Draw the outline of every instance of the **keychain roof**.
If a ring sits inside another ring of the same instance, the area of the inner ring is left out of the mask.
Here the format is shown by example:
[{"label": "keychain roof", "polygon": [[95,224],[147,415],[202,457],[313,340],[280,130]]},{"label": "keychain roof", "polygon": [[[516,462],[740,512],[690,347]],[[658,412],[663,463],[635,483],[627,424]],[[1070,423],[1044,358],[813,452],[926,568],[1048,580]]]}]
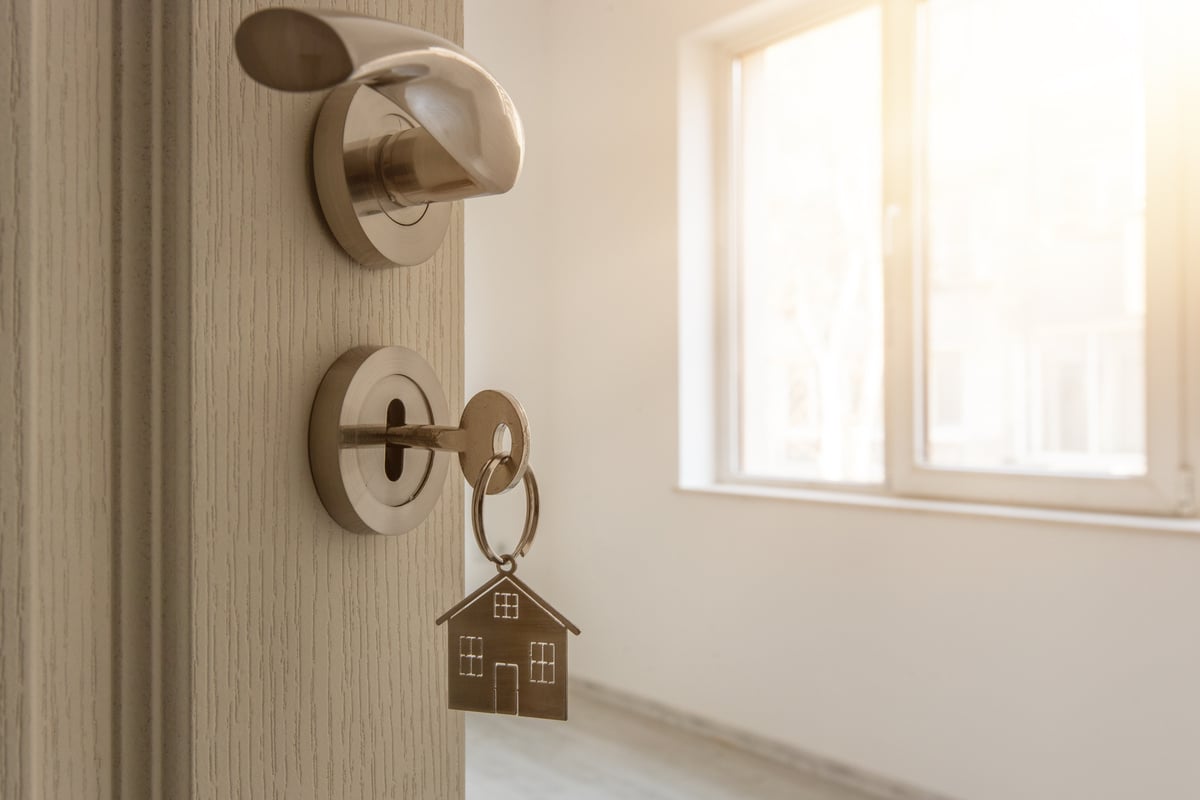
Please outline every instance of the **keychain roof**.
[{"label": "keychain roof", "polygon": [[576,635],[580,635],[580,629],[511,573],[502,572],[462,600],[436,620],[436,624],[440,625],[458,614],[505,581],[509,582],[561,625]]}]

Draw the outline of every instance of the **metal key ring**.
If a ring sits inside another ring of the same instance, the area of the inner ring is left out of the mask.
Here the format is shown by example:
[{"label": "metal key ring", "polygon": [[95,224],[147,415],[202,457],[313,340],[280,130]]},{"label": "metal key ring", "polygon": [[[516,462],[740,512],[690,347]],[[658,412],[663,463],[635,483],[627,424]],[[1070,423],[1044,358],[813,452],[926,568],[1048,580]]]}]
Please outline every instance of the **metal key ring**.
[{"label": "metal key ring", "polygon": [[523,478],[523,483],[526,495],[526,509],[524,526],[520,540],[513,552],[502,556],[497,554],[489,544],[484,530],[483,515],[483,502],[486,495],[486,490],[497,468],[508,459],[508,455],[500,454],[492,457],[485,463],[473,487],[471,515],[472,526],[476,542],[485,556],[502,570],[506,565],[510,567],[509,572],[515,571],[516,565],[514,556],[524,556],[532,544],[536,531],[540,507],[537,482],[531,467],[527,465]]}]

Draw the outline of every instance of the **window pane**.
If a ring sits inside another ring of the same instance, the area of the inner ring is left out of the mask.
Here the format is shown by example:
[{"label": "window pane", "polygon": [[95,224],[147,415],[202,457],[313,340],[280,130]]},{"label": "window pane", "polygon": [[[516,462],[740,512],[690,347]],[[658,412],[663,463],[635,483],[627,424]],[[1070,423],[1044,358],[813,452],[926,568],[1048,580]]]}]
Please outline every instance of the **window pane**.
[{"label": "window pane", "polygon": [[1144,254],[1145,163],[1142,25],[1139,0],[927,0],[920,8],[918,32],[924,153],[922,255],[926,298],[925,461],[935,466],[1106,475],[1145,473]]},{"label": "window pane", "polygon": [[735,93],[738,97],[740,176],[737,208],[739,261],[740,453],[742,471],[753,475],[805,480],[880,482],[883,476],[882,349],[882,301],[880,235],[881,184],[881,18],[874,6],[740,57],[735,64]]}]

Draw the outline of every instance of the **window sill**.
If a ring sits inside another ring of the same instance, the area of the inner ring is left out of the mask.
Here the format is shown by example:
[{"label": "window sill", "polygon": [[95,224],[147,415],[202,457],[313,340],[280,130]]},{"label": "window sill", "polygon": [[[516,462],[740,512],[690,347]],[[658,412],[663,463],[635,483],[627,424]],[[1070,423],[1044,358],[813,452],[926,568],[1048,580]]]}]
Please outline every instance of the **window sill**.
[{"label": "window sill", "polygon": [[714,483],[676,486],[678,493],[732,497],[755,500],[771,500],[812,504],[847,506],[885,511],[1027,521],[1050,524],[1149,532],[1200,534],[1200,519],[1080,511],[928,499],[846,491],[824,491],[815,489]]}]

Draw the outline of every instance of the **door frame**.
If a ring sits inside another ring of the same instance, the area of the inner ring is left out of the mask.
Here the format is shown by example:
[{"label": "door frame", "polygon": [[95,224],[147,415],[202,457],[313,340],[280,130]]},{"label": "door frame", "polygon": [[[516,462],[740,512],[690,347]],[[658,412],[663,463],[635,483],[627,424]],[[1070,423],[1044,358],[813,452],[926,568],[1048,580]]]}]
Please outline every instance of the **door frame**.
[{"label": "door frame", "polygon": [[0,209],[0,382],[12,387],[0,399],[0,693],[0,796],[17,799],[56,795],[141,798],[190,796],[190,382],[190,115],[192,3],[167,0],[102,0],[84,9],[68,0],[9,0],[10,51],[0,57],[0,81],[11,113],[0,121],[0,193],[21,199]]}]

